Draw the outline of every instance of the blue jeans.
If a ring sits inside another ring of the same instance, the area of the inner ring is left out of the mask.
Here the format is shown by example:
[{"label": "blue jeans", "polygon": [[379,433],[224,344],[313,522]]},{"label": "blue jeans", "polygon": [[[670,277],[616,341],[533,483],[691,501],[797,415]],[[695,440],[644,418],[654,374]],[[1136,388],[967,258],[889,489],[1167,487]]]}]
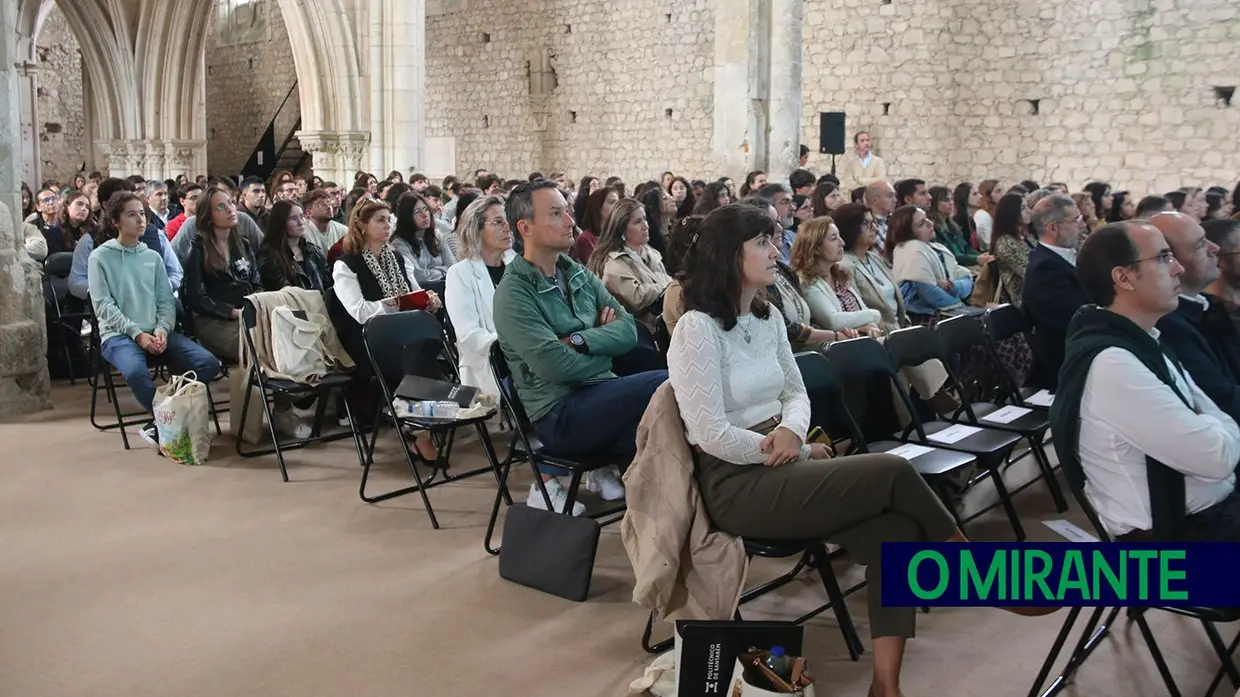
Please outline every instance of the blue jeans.
[{"label": "blue jeans", "polygon": [[[547,454],[571,459],[607,457],[630,458],[636,454],[636,434],[638,426],[653,394],[668,378],[667,370],[655,370],[617,378],[578,389],[563,399],[537,423],[537,435],[546,448]],[[544,465],[539,467],[540,472],[557,476],[569,473],[562,468]]]},{"label": "blue jeans", "polygon": [[[134,340],[119,334],[104,341],[101,348],[103,357],[122,374],[140,406],[149,413],[153,411],[152,405],[155,392],[155,385],[148,366],[148,354]],[[174,332],[167,335],[167,345],[161,357],[175,375],[193,371],[200,382],[208,383],[220,373],[220,363],[211,353],[184,335]]]}]

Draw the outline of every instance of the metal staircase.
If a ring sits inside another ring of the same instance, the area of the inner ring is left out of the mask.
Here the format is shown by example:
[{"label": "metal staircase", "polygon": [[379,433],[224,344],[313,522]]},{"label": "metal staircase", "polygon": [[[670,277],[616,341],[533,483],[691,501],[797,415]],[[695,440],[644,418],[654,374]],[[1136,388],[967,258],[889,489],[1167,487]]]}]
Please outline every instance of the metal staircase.
[{"label": "metal staircase", "polygon": [[255,176],[267,181],[276,170],[285,169],[299,175],[307,172],[311,162],[311,155],[302,148],[296,134],[301,127],[300,116],[281,140],[277,141],[276,124],[281,115],[288,106],[297,86],[295,81],[262,135],[241,172],[242,176]]}]

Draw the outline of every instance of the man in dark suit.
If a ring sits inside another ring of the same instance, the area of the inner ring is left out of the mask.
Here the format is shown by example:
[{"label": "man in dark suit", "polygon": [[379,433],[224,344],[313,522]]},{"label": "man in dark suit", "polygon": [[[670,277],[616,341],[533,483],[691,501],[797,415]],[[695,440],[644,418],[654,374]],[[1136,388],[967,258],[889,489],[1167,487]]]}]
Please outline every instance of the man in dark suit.
[{"label": "man in dark suit", "polygon": [[1196,384],[1223,411],[1240,422],[1240,389],[1235,368],[1240,357],[1240,343],[1230,322],[1209,322],[1208,317],[1220,311],[1225,312],[1217,300],[1212,300],[1202,292],[1220,276],[1217,254],[1220,247],[1208,238],[1201,224],[1192,218],[1179,212],[1160,212],[1150,218],[1150,223],[1162,233],[1176,260],[1185,269],[1179,278],[1180,288],[1177,309],[1161,318],[1156,325],[1161,334],[1160,338],[1172,351]]},{"label": "man in dark suit", "polygon": [[1037,202],[1032,213],[1032,223],[1040,243],[1031,251],[1026,271],[1022,299],[1022,308],[1031,327],[1035,365],[1030,380],[1034,387],[1054,390],[1057,385],[1059,369],[1063,362],[1068,325],[1077,310],[1090,302],[1076,275],[1075,265],[1076,255],[1085,226],[1081,213],[1070,197],[1052,194]]}]

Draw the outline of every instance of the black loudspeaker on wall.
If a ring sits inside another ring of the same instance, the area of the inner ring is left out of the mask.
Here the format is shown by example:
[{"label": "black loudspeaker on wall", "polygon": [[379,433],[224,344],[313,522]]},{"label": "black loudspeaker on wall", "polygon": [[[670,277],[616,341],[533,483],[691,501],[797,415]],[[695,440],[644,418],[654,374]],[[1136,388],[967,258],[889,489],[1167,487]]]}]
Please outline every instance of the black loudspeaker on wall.
[{"label": "black loudspeaker on wall", "polygon": [[820,153],[824,154],[843,155],[846,151],[845,124],[845,112],[820,112]]}]

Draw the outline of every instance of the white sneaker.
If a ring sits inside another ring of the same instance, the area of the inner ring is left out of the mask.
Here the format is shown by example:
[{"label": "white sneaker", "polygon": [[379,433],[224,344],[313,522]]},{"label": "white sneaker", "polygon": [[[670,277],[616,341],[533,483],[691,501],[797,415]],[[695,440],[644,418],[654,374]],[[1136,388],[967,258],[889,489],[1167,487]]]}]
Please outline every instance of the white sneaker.
[{"label": "white sneaker", "polygon": [[625,490],[619,475],[619,470],[617,466],[606,467],[586,474],[585,485],[588,491],[599,494],[600,498],[606,501],[616,501],[625,499]]},{"label": "white sneaker", "polygon": [[[560,512],[564,510],[567,499],[567,492],[557,479],[553,478],[544,482],[555,512]],[[531,488],[527,501],[529,507],[546,511],[546,502],[536,482],[531,484]],[[584,504],[575,501],[572,511],[572,516],[583,516],[586,510]]]},{"label": "white sneaker", "polygon": [[310,425],[298,418],[297,414],[291,409],[274,414],[275,428],[283,434],[298,440],[303,440],[309,438],[312,434],[312,429]]}]

